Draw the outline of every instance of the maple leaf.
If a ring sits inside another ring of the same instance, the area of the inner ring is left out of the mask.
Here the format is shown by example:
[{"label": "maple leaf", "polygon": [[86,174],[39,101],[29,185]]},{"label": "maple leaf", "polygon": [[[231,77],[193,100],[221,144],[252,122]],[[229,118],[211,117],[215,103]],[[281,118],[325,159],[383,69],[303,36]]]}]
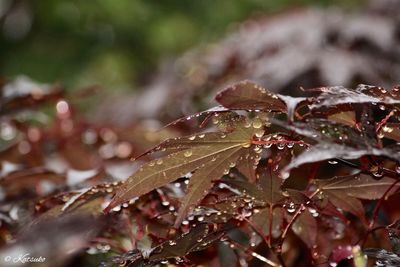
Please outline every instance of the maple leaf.
[{"label": "maple leaf", "polygon": [[130,199],[140,196],[149,192],[154,189],[165,185],[189,173],[193,172],[188,188],[187,195],[183,198],[182,203],[177,216],[176,225],[180,223],[192,206],[202,199],[212,185],[213,181],[228,173],[230,168],[234,167],[237,161],[244,157],[249,153],[248,149],[251,145],[252,138],[255,132],[260,127],[251,127],[251,124],[245,124],[244,120],[237,122],[237,127],[232,132],[226,133],[207,133],[177,138],[160,145],[161,148],[165,148],[166,153],[173,152],[165,156],[152,161],[145,164],[118,189],[115,196],[105,211],[107,212],[114,207],[125,202]]},{"label": "maple leaf", "polygon": [[232,109],[256,110],[271,111],[275,111],[286,112],[286,106],[285,102],[280,99],[277,95],[254,83],[250,81],[242,81],[231,86],[227,88],[221,92],[217,94],[216,99],[220,104],[227,108]]},{"label": "maple leaf", "polygon": [[[374,179],[368,175],[358,174],[357,175],[341,176],[323,180],[313,180],[319,191],[325,195],[333,205],[358,216],[365,222],[365,212],[362,204],[359,199],[373,200],[381,198],[385,193],[397,180],[387,177],[385,177],[379,180]],[[388,197],[400,187],[396,184],[387,194]]]},{"label": "maple leaf", "polygon": [[315,101],[310,107],[311,109],[315,109],[328,106],[332,106],[346,104],[372,103],[393,104],[400,104],[397,94],[395,90],[393,93],[379,87],[363,85],[359,85],[355,90],[348,89],[341,86],[327,87],[322,87],[318,89],[321,93],[315,100]]}]

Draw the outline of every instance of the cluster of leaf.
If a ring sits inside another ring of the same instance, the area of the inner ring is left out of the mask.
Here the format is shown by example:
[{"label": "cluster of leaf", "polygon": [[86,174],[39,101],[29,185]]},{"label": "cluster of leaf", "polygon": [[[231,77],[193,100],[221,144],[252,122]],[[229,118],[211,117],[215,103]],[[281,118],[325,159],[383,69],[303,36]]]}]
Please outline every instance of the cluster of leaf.
[{"label": "cluster of leaf", "polygon": [[[154,126],[141,122],[123,127],[89,122],[79,113],[76,107],[86,102],[88,96],[93,95],[95,88],[88,88],[69,95],[61,86],[37,84],[23,76],[13,81],[1,80],[0,89],[0,233],[1,258],[0,266],[8,265],[3,261],[6,256],[29,253],[31,256],[46,257],[45,266],[65,266],[70,258],[83,248],[90,248],[91,253],[108,252],[111,246],[120,253],[133,249],[128,239],[132,230],[129,223],[136,221],[134,217],[121,214],[107,217],[101,216],[102,204],[114,190],[112,184],[130,175],[138,166],[129,159],[134,155],[141,154],[145,149],[177,134],[175,130],[154,130]],[[90,193],[82,194],[92,187],[96,187]],[[121,236],[119,241],[113,243],[112,239]],[[60,216],[64,213],[69,213],[74,216]],[[80,266],[88,266],[84,262]],[[12,245],[15,239],[17,244]]]},{"label": "cluster of leaf", "polygon": [[[142,130],[139,124],[123,130],[80,122],[73,112],[74,97],[64,95],[55,88],[26,88],[17,96],[8,93],[13,84],[3,85],[1,137],[3,141],[1,150],[2,166],[1,235],[3,246],[0,257],[36,247],[35,253],[42,253],[52,260],[47,266],[71,265],[76,266],[116,266],[120,265],[135,266],[166,264],[184,266],[367,266],[367,255],[384,260],[398,260],[388,251],[391,240],[397,240],[396,228],[400,165],[400,115],[400,88],[395,87],[390,90],[374,86],[360,85],[354,89],[339,87],[324,87],[308,90],[309,97],[292,97],[273,93],[251,81],[243,81],[227,88],[217,94],[216,99],[220,106],[179,119],[156,133]],[[19,103],[26,103],[26,108],[45,103],[56,109],[55,121],[44,126],[35,125]],[[126,163],[137,168],[126,181],[116,180],[111,163],[119,169]],[[164,140],[145,152],[142,143],[147,139],[148,145]],[[195,129],[179,126],[192,121],[199,125]],[[76,164],[89,164],[94,156],[98,165],[83,167]],[[65,151],[73,143],[70,154]],[[95,167],[99,171],[86,173]],[[128,161],[132,155],[135,161]]]},{"label": "cluster of leaf", "polygon": [[[245,81],[227,88],[215,97],[221,106],[178,120],[174,124],[197,118],[201,119],[201,131],[190,135],[167,140],[142,155],[157,154],[154,159],[144,164],[126,181],[117,187],[115,195],[104,212],[109,212],[132,200],[169,185],[182,189],[180,179],[188,179],[184,192],[169,193],[164,204],[169,207],[169,223],[173,230],[173,236],[151,250],[149,254],[144,255],[143,251],[123,258],[135,263],[168,260],[176,263],[199,264],[196,257],[200,246],[214,246],[215,251],[208,247],[207,253],[220,255],[227,250],[236,255],[230,264],[259,260],[270,266],[307,266],[315,264],[336,264],[348,260],[348,266],[366,266],[366,259],[359,249],[376,236],[375,223],[395,220],[396,212],[379,213],[384,201],[398,191],[399,127],[398,109],[400,102],[400,89],[396,87],[389,91],[380,87],[361,85],[354,90],[338,87],[324,87],[310,90],[313,96],[305,98],[296,98],[275,94],[251,82]],[[207,233],[197,239],[196,227],[205,227]],[[205,127],[212,121],[210,128]],[[213,230],[210,237],[210,226]]]}]

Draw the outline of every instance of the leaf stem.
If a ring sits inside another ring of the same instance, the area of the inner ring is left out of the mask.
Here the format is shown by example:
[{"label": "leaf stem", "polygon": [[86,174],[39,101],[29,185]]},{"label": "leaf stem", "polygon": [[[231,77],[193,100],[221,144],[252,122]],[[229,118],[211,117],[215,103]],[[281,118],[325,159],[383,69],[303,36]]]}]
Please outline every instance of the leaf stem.
[{"label": "leaf stem", "polygon": [[[259,254],[246,247],[235,241],[231,239],[229,239],[229,243],[245,252],[245,253],[254,257],[262,261],[270,266],[275,267],[287,267],[284,265],[280,265],[274,262]],[[279,258],[278,259],[279,261]]]},{"label": "leaf stem", "polygon": [[309,146],[309,144],[303,141],[287,140],[268,140],[270,141],[262,140],[253,140],[252,139],[251,144],[255,145],[259,145],[276,144],[289,144],[287,143],[299,144]]}]

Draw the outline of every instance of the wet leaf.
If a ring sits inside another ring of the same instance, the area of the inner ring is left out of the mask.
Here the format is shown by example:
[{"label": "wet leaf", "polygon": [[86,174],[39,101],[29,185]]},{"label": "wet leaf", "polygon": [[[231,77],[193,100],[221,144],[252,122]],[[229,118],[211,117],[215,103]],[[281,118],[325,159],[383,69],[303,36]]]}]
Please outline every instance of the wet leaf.
[{"label": "wet leaf", "polygon": [[221,230],[213,231],[209,225],[205,224],[200,224],[193,228],[192,228],[190,232],[182,235],[175,239],[163,243],[157,247],[153,249],[150,255],[149,260],[154,261],[160,261],[160,260],[186,256],[189,253],[202,250],[206,248],[212,243],[219,240],[225,233]]},{"label": "wet leaf", "polygon": [[308,210],[304,210],[295,222],[292,227],[292,229],[302,240],[309,248],[311,248],[316,244],[317,234],[317,223],[316,219],[312,216]]},{"label": "wet leaf", "polygon": [[354,126],[356,123],[356,115],[354,111],[346,111],[342,112],[336,113],[335,114],[328,116],[328,119],[336,122],[344,124],[350,126]]},{"label": "wet leaf", "polygon": [[216,99],[220,104],[227,108],[232,109],[256,110],[271,111],[275,111],[286,112],[286,106],[284,102],[276,95],[272,93],[258,85],[250,81],[243,81],[227,88],[218,94],[217,93]]},{"label": "wet leaf", "polygon": [[[165,143],[166,152],[172,149],[173,153],[150,162],[144,165],[120,187],[115,196],[106,210],[108,211],[117,205],[121,204],[132,198],[140,196],[154,189],[167,184],[185,175],[190,172],[194,172],[187,196],[183,201],[184,205],[177,221],[181,220],[188,209],[204,196],[204,191],[211,186],[212,181],[229,172],[229,168],[233,167],[238,159],[247,153],[247,148],[251,146],[251,142],[254,132],[254,128],[250,127],[237,127],[232,133],[208,133],[176,139]],[[176,148],[181,151],[175,152]],[[199,175],[195,174],[199,171]]]},{"label": "wet leaf", "polygon": [[384,249],[366,248],[368,249],[364,249],[364,254],[371,258],[375,258],[377,260],[375,266],[393,267],[400,266],[400,258],[397,254],[390,252],[389,252]]},{"label": "wet leaf", "polygon": [[272,165],[268,163],[268,164],[269,165],[260,167],[259,173],[260,175],[260,185],[262,188],[265,195],[265,199],[269,204],[270,205],[274,205],[279,203],[284,197],[282,194],[281,187],[283,180],[277,176],[277,175],[272,169]]},{"label": "wet leaf", "polygon": [[[371,176],[363,174],[359,174],[355,175],[343,176],[335,177],[330,179],[322,180],[315,180],[315,183],[320,190],[324,192],[334,193],[342,197],[344,193],[345,194],[350,197],[373,200],[381,198],[383,194],[387,191],[390,186],[396,182],[396,180],[388,177],[385,177],[379,180],[373,179]],[[395,192],[399,187],[399,185],[395,185],[387,195],[388,197]]]},{"label": "wet leaf", "polygon": [[400,153],[398,151],[387,148],[380,148],[372,147],[364,145],[357,147],[352,147],[344,145],[335,144],[335,143],[322,142],[322,143],[313,146],[296,157],[285,167],[284,172],[288,172],[292,169],[300,166],[304,164],[309,163],[317,162],[326,160],[338,158],[347,159],[357,159],[363,156],[368,155],[381,156],[396,160],[400,157]]},{"label": "wet leaf", "polygon": [[311,109],[315,109],[323,107],[345,104],[375,103],[394,104],[399,104],[400,102],[398,99],[392,97],[386,90],[375,87],[371,87],[363,85],[359,85],[355,90],[353,90],[339,86],[331,87],[323,87],[319,88],[321,94],[316,98],[314,103],[311,105]]}]

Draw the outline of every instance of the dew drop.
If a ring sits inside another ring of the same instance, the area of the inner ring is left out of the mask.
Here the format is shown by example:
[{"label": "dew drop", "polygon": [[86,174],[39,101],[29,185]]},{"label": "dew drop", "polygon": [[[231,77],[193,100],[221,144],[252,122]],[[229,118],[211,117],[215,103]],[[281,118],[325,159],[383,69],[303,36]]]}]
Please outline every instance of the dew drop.
[{"label": "dew drop", "polygon": [[254,152],[259,153],[263,152],[262,151],[261,147],[259,146],[255,146],[254,148]]},{"label": "dew drop", "polygon": [[295,212],[295,204],[292,202],[290,202],[288,207],[287,210],[290,214],[291,213]]},{"label": "dew drop", "polygon": [[121,210],[121,206],[120,205],[115,207],[111,210],[117,212]]},{"label": "dew drop", "polygon": [[187,157],[193,156],[192,155],[192,150],[188,150],[184,152],[184,156]]},{"label": "dew drop", "polygon": [[252,123],[253,127],[253,128],[258,129],[262,127],[262,123],[261,119],[257,117],[257,118],[254,119]]},{"label": "dew drop", "polygon": [[393,128],[389,127],[385,125],[385,126],[382,127],[382,129],[384,132],[391,133],[393,130]]},{"label": "dew drop", "polygon": [[375,177],[379,178],[383,176],[383,173],[382,172],[378,170],[379,171],[376,171],[372,173],[374,177]]},{"label": "dew drop", "polygon": [[282,179],[288,179],[290,175],[290,173],[286,171],[282,171],[281,174],[280,173]]},{"label": "dew drop", "polygon": [[396,172],[400,174],[400,164],[397,164],[395,168]]},{"label": "dew drop", "polygon": [[212,119],[212,123],[214,124],[218,124],[219,122],[219,120],[215,115]]},{"label": "dew drop", "polygon": [[192,137],[191,135],[188,139],[192,141],[195,140],[196,136],[194,134]]},{"label": "dew drop", "polygon": [[255,136],[259,138],[261,138],[264,134],[264,130],[260,129],[256,130],[258,131],[255,131]]},{"label": "dew drop", "polygon": [[201,139],[205,137],[205,134],[201,134],[197,136],[200,138]]},{"label": "dew drop", "polygon": [[16,136],[17,132],[15,128],[15,127],[8,123],[2,122],[0,125],[0,135],[3,140],[7,141],[11,140]]},{"label": "dew drop", "polygon": [[157,165],[161,165],[163,162],[163,160],[161,159],[157,159],[156,162]]},{"label": "dew drop", "polygon": [[248,148],[252,145],[250,143],[246,143],[241,146],[244,148]]},{"label": "dew drop", "polygon": [[333,160],[329,160],[328,163],[334,165],[338,163],[337,161]]}]

